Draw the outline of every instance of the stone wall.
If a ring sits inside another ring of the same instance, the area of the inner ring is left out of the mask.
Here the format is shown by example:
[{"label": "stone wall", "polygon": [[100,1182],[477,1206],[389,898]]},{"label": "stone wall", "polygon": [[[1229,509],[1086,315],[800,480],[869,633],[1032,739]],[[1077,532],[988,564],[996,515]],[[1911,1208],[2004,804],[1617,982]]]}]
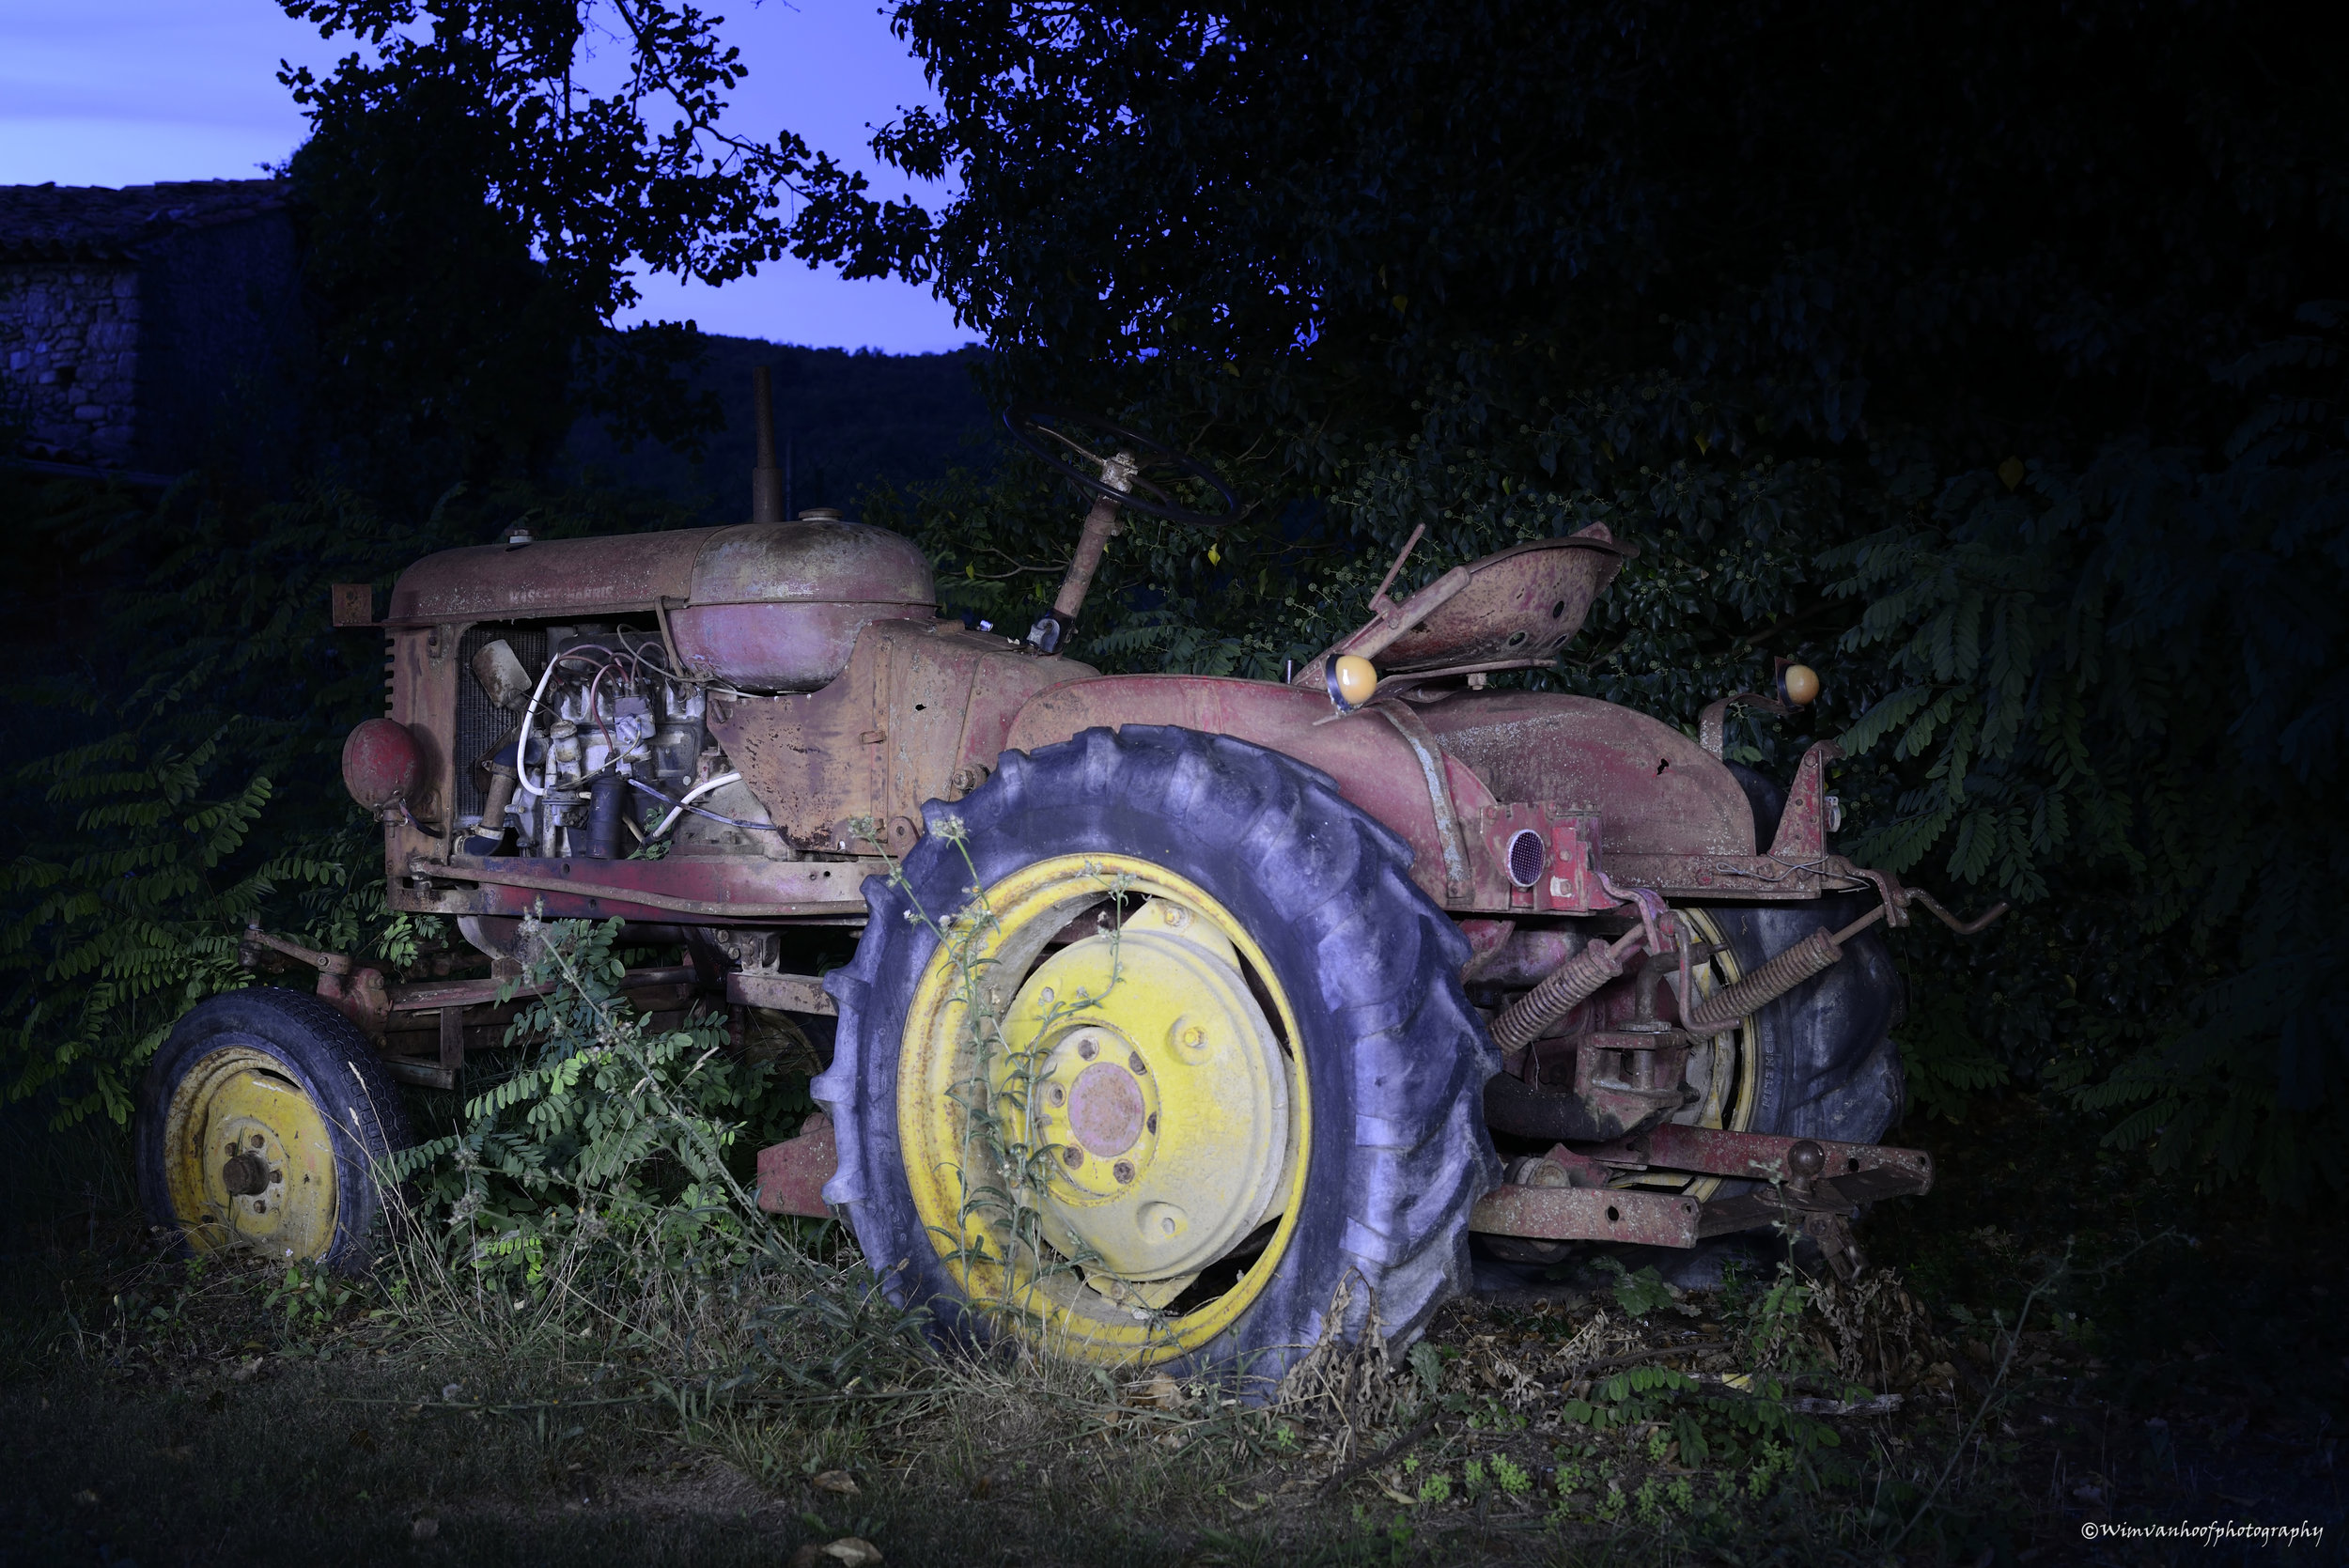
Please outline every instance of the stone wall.
[{"label": "stone wall", "polygon": [[6,404],[0,404],[0,419],[31,453],[66,461],[126,466],[136,451],[141,293],[138,271],[129,263],[0,263],[0,365],[5,365]]}]

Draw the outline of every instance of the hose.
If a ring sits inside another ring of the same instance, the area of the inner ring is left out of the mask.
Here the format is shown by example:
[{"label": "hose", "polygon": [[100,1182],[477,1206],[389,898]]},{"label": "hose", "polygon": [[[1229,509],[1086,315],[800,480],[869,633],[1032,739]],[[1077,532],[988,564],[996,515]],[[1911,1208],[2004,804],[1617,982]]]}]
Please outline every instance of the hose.
[{"label": "hose", "polygon": [[[772,824],[755,824],[738,822],[734,819],[693,808],[692,802],[703,796],[727,784],[739,781],[741,775],[737,771],[716,776],[691,789],[679,800],[671,802],[673,808],[647,838],[656,838],[667,832],[683,814],[693,809],[696,814],[741,827],[772,827]],[[631,781],[637,788],[655,795],[665,801],[669,798],[639,781]]]},{"label": "hose", "polygon": [[526,756],[533,722],[547,685],[560,660],[560,655],[549,659],[522,715],[516,743],[516,753],[519,786],[525,795],[534,798],[541,797],[547,792],[530,779],[527,768]]},{"label": "hose", "polygon": [[[523,713],[518,736],[516,750],[519,772],[518,783],[522,792],[529,797],[544,797],[547,788],[531,782],[526,766],[526,757],[531,730],[548,683],[556,668],[562,661],[592,652],[603,653],[608,660],[612,658],[610,649],[600,644],[579,644],[550,657]],[[545,765],[551,779],[553,763],[551,753]]]}]

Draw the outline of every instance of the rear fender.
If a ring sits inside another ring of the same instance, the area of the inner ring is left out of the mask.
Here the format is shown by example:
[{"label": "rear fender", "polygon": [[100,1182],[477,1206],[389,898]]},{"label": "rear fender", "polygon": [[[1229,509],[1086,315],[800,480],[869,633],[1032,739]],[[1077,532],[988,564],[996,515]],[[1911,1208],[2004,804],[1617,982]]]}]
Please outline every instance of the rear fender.
[{"label": "rear fender", "polygon": [[1548,801],[1565,811],[1596,814],[1603,822],[1605,865],[1616,879],[1661,886],[1678,876],[1643,876],[1641,862],[1679,857],[1751,857],[1757,852],[1752,807],[1730,768],[1676,728],[1639,712],[1592,698],[1562,693],[1470,691],[1419,709],[1424,724],[1445,751],[1472,768],[1501,801]]},{"label": "rear fender", "polygon": [[[1025,751],[1068,738],[1087,728],[1159,723],[1234,737],[1286,753],[1330,775],[1341,794],[1404,838],[1414,851],[1413,878],[1440,905],[1455,911],[1589,910],[1614,905],[1595,882],[1598,864],[1616,879],[1680,895],[1733,893],[1767,897],[1811,896],[1812,879],[1757,855],[1752,808],[1729,768],[1671,725],[1615,705],[1563,693],[1465,691],[1430,705],[1380,700],[1340,719],[1319,692],[1266,682],[1181,675],[1120,675],[1072,681],[1030,699],[1011,724],[1005,746]],[[1513,887],[1504,867],[1510,835],[1527,826],[1541,828],[1558,851],[1538,891]]]},{"label": "rear fender", "polygon": [[1412,877],[1439,906],[1476,908],[1483,848],[1478,826],[1494,805],[1492,794],[1472,769],[1439,747],[1400,705],[1377,704],[1334,720],[1327,695],[1271,683],[1223,677],[1142,675],[1097,677],[1058,686],[1030,700],[1020,710],[1004,743],[1009,750],[1034,751],[1097,726],[1116,730],[1127,724],[1165,725],[1232,737],[1284,753],[1327,774],[1342,796],[1403,838],[1413,851]]}]

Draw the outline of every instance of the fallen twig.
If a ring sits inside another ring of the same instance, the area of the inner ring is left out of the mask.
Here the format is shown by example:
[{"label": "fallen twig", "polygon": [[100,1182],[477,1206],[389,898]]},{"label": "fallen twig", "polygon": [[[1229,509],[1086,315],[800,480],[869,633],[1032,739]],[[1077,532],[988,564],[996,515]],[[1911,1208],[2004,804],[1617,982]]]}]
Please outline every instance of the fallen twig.
[{"label": "fallen twig", "polygon": [[[365,1405],[403,1406],[416,1411],[438,1410],[510,1414],[537,1411],[676,1403],[672,1394],[656,1391],[635,1395],[597,1399],[528,1401],[494,1404],[444,1400],[340,1398],[334,1402]],[[756,1394],[729,1397],[722,1402],[725,1406],[751,1405],[774,1407],[884,1402],[926,1397],[942,1397],[942,1391],[926,1389],[816,1395],[786,1395]]]},{"label": "fallen twig", "polygon": [[1562,1374],[1568,1381],[1596,1373],[1680,1354],[1699,1354],[1706,1347],[1700,1344],[1651,1348],[1578,1363]]}]

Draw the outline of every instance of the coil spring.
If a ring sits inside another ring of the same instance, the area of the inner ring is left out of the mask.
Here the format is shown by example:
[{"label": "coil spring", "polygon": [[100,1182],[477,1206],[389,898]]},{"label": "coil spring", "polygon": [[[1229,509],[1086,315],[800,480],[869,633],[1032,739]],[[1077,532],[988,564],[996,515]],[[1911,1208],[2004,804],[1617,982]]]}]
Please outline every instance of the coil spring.
[{"label": "coil spring", "polygon": [[1531,991],[1504,1010],[1492,1025],[1493,1039],[1505,1050],[1515,1050],[1543,1036],[1544,1032],[1574,1008],[1624,971],[1624,966],[1604,941],[1593,940],[1582,952],[1560,966]]},{"label": "coil spring", "polygon": [[1686,1026],[1695,1032],[1717,1032],[1726,1029],[1841,960],[1843,954],[1828,931],[1819,930],[1764,963],[1750,974],[1708,995],[1692,1008]]}]

